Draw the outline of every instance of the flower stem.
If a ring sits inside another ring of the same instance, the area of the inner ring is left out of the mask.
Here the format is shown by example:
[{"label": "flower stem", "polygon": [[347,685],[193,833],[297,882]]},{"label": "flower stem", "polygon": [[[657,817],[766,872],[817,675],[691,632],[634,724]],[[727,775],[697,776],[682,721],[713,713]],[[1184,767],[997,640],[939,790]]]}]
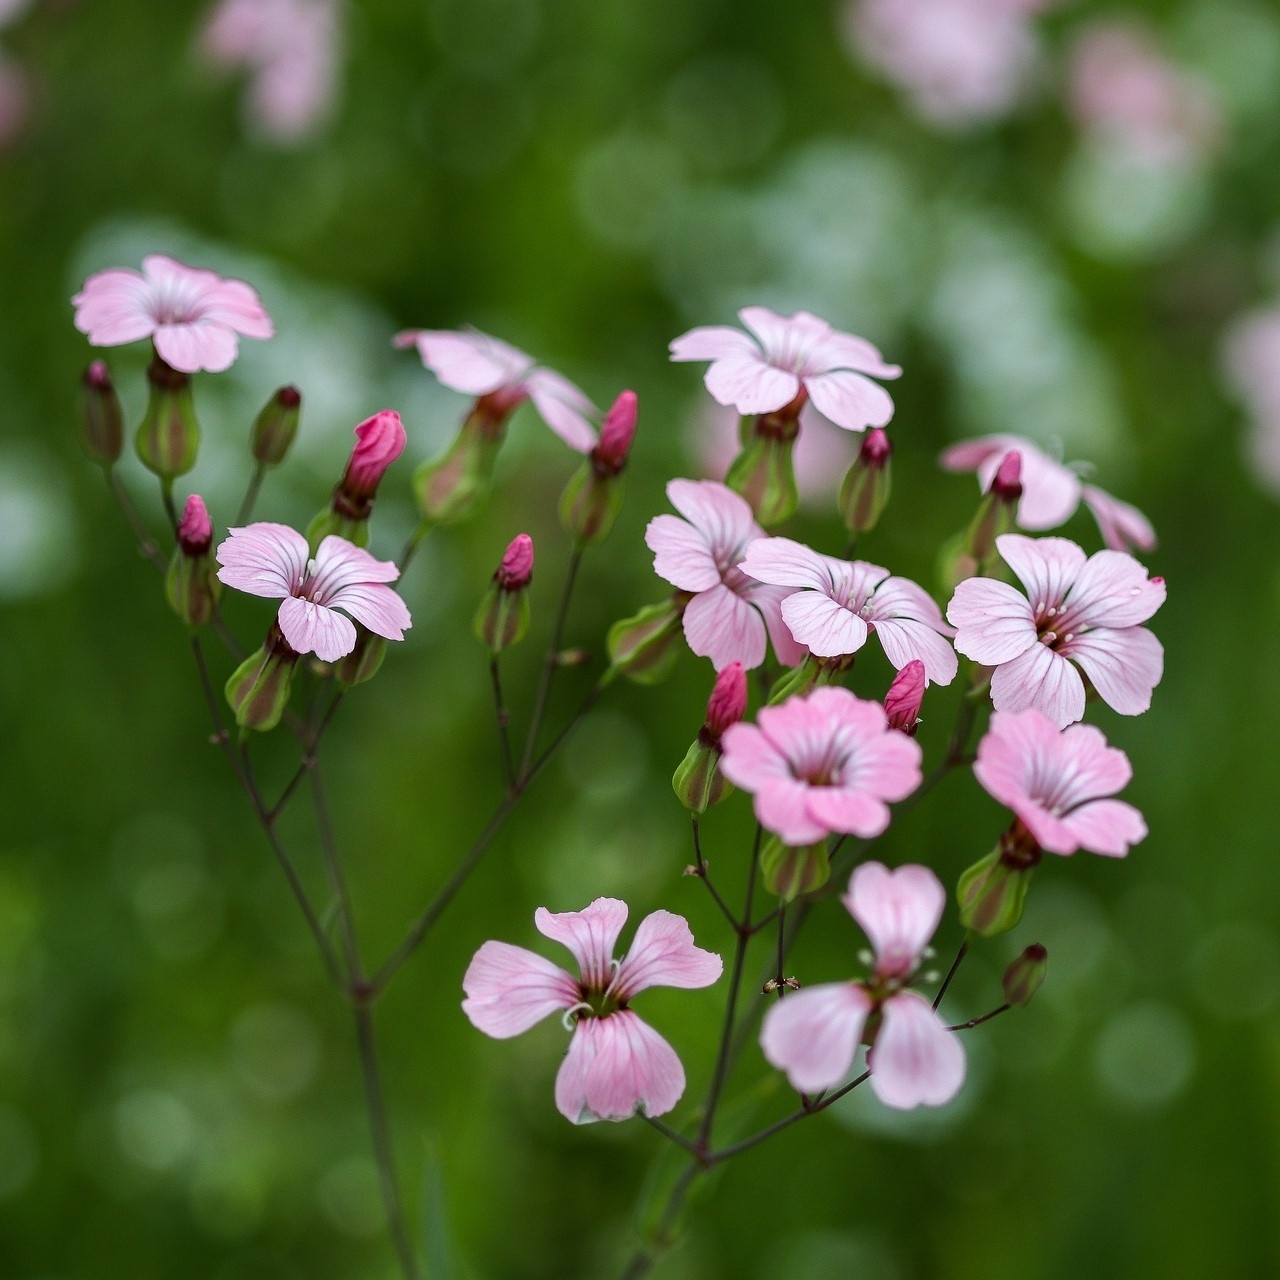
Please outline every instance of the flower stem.
[{"label": "flower stem", "polygon": [[236,516],[235,524],[241,526],[249,522],[265,477],[266,469],[264,465],[258,463],[253,472]]},{"label": "flower stem", "polygon": [[510,717],[505,701],[501,680],[499,661],[499,655],[495,653],[491,656],[489,666],[497,726],[500,740],[504,776],[506,784],[509,789],[515,784],[516,776],[509,729]]}]

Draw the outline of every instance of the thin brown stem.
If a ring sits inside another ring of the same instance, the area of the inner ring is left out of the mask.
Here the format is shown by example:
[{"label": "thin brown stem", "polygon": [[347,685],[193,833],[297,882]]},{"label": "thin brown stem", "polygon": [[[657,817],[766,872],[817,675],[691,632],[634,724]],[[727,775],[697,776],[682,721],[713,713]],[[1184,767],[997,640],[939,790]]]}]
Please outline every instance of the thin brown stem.
[{"label": "thin brown stem", "polygon": [[700,833],[700,822],[697,814],[691,814],[692,837],[695,856],[694,874],[704,882],[712,898],[731,927],[736,931],[739,927],[739,922],[723,897],[710,878],[708,865],[702,852]]},{"label": "thin brown stem", "polygon": [[515,766],[509,732],[510,716],[505,700],[501,679],[499,663],[499,654],[491,655],[489,667],[505,782],[508,788],[512,787],[516,780]]},{"label": "thin brown stem", "polygon": [[105,469],[105,476],[110,490],[117,504],[134,534],[138,551],[163,574],[167,569],[167,562],[159,547],[148,531],[115,468]]},{"label": "thin brown stem", "polygon": [[958,1024],[950,1025],[947,1029],[953,1032],[959,1032],[975,1028],[1008,1011],[1014,1006],[1005,1003],[986,1014]]},{"label": "thin brown stem", "polygon": [[319,748],[339,706],[345,697],[345,692],[339,691],[330,702],[318,726],[313,730],[306,731],[302,754],[298,767],[281,793],[276,803],[268,812],[268,818],[273,823],[278,820],[304,778],[315,768]]},{"label": "thin brown stem", "polygon": [[969,937],[967,933],[959,947],[950,967],[947,972],[934,998],[932,1005],[933,1010],[937,1011],[969,950]]},{"label": "thin brown stem", "polygon": [[696,1142],[686,1137],[662,1121],[640,1111],[638,1116],[669,1140],[682,1148],[692,1156],[700,1158],[700,1153]]}]

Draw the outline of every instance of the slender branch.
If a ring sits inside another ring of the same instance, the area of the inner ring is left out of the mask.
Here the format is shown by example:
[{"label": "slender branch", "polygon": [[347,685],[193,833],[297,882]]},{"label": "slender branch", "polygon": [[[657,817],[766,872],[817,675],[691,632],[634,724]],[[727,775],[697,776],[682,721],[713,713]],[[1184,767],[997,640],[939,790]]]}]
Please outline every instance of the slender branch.
[{"label": "slender branch", "polygon": [[996,1017],[1008,1011],[1013,1007],[1009,1004],[1005,1003],[986,1014],[958,1024],[950,1025],[947,1029],[953,1032],[965,1031],[979,1026]]},{"label": "slender branch", "polygon": [[490,659],[489,667],[497,725],[500,740],[504,777],[508,788],[513,786],[516,780],[515,768],[509,730],[510,716],[505,701],[501,680],[498,654],[494,653]]},{"label": "slender branch", "polygon": [[638,1112],[639,1117],[668,1139],[696,1158],[701,1159],[701,1153],[696,1143],[662,1121],[642,1112]]},{"label": "slender branch", "polygon": [[675,1226],[693,1183],[705,1171],[702,1165],[691,1162],[680,1176],[670,1192],[651,1247],[641,1247],[633,1256],[621,1275],[620,1280],[640,1280],[648,1274],[671,1245]]},{"label": "slender branch", "polygon": [[163,574],[167,569],[167,563],[157,544],[148,531],[116,470],[111,468],[105,470],[105,476],[110,490],[118,506],[134,534],[139,552]]},{"label": "slender branch", "polygon": [[345,955],[347,975],[353,992],[363,985],[363,974],[351,898],[337,849],[335,831],[328,805],[327,794],[317,762],[313,762],[309,774],[322,854],[328,880],[337,905],[339,929]]},{"label": "slender branch", "polygon": [[969,937],[967,932],[934,998],[932,1005],[933,1010],[937,1011],[969,950]]},{"label": "slender branch", "polygon": [[405,573],[410,563],[415,556],[422,542],[435,526],[424,518],[406,541],[397,562],[401,575]]},{"label": "slender branch", "polygon": [[173,488],[173,477],[163,475],[160,479],[160,487],[162,502],[172,529],[176,532],[180,519],[175,502]]},{"label": "slender branch", "polygon": [[242,526],[249,522],[266,474],[266,468],[263,464],[259,463],[254,470],[236,516],[236,526]]},{"label": "slender branch", "polygon": [[303,746],[303,753],[297,769],[286,785],[276,803],[268,812],[269,820],[273,823],[277,821],[305,776],[316,766],[318,749],[339,706],[345,697],[345,692],[339,691],[331,701],[318,726],[313,730],[308,731]]},{"label": "slender branch", "polygon": [[721,894],[709,877],[709,869],[701,847],[699,816],[691,813],[692,836],[695,858],[694,874],[703,881],[716,904],[730,925],[736,932],[739,928],[739,922]]},{"label": "slender branch", "polygon": [[777,910],[777,933],[776,972],[774,977],[775,989],[778,1000],[783,1000],[786,989],[786,985],[784,969],[787,952],[785,941],[786,906],[784,901]]}]

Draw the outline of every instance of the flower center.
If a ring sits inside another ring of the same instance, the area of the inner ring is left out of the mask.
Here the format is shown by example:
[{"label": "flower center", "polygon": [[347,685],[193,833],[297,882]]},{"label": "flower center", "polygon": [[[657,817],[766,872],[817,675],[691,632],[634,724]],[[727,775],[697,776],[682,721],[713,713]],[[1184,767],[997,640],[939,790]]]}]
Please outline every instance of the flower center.
[{"label": "flower center", "polygon": [[1038,641],[1056,652],[1088,628],[1080,625],[1074,617],[1069,603],[1054,604],[1040,600],[1033,609]]}]

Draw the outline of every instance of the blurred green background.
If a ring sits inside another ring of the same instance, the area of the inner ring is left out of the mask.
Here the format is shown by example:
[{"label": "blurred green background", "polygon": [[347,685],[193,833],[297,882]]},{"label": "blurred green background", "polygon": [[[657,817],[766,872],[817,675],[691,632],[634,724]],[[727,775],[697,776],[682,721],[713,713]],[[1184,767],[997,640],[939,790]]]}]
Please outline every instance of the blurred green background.
[{"label": "blurred green background", "polygon": [[[225,526],[245,482],[247,424],[273,387],[294,380],[307,398],[298,453],[267,485],[259,516],[304,523],[338,476],[355,422],[383,406],[403,412],[411,442],[379,500],[372,549],[392,556],[412,526],[408,472],[450,438],[465,405],[388,342],[398,327],[475,324],[522,346],[606,403],[624,386],[638,390],[642,417],[624,517],[587,561],[567,637],[598,654],[607,623],[662,595],[641,537],[670,475],[695,474],[707,421],[699,370],[666,363],[667,340],[751,302],[812,309],[898,359],[894,505],[861,554],[931,584],[938,545],[970,517],[976,486],[935,470],[937,450],[968,433],[1018,430],[1097,463],[1099,483],[1147,510],[1162,538],[1149,563],[1171,586],[1156,624],[1168,666],[1149,716],[1090,715],[1131,757],[1151,836],[1126,862],[1048,860],[1017,933],[978,950],[956,984],[951,1012],[970,1017],[996,1004],[1001,964],[1031,940],[1049,946],[1051,976],[1036,1004],[968,1037],[971,1080],[941,1113],[895,1115],[861,1094],[726,1167],[657,1274],[668,1280],[1058,1280],[1280,1275],[1280,862],[1276,856],[1280,601],[1276,509],[1247,466],[1243,422],[1219,379],[1220,342],[1233,317],[1274,294],[1280,174],[1280,12],[1245,0],[1155,3],[1137,10],[1171,57],[1203,77],[1223,115],[1221,144],[1170,192],[1096,173],[1063,101],[1065,53],[1080,25],[1117,7],[1067,3],[1034,21],[1040,55],[1025,101],[998,121],[938,130],[847,50],[829,0],[366,0],[342,13],[341,99],[330,124],[290,147],[258,137],[241,119],[242,86],[213,75],[192,52],[204,5],[113,0],[35,6],[0,34],[30,93],[25,121],[0,154],[0,694],[6,742],[0,858],[0,1275],[20,1280],[392,1277],[348,1022],[209,731],[183,635],[72,431],[76,379],[90,356],[67,302],[87,273],[159,250],[254,281],[278,326],[275,342],[246,344],[231,373],[197,379],[206,446],[191,482]],[[727,953],[731,942],[687,865],[687,826],[667,781],[699,723],[710,667],[688,656],[659,692],[617,686],[522,805],[456,906],[378,1008],[391,1109],[410,1212],[453,1257],[435,1275],[508,1280],[612,1276],[632,1244],[636,1198],[673,1166],[645,1125],[569,1127],[551,1104],[564,1032],[554,1023],[501,1045],[474,1032],[457,1007],[467,959],[490,936],[537,947],[533,908],[575,909],[603,893],[687,913],[702,944]],[[500,791],[484,656],[470,636],[470,612],[509,537],[528,529],[538,542],[534,636],[507,664],[517,725],[523,724],[568,549],[553,504],[574,460],[526,409],[516,418],[486,515],[429,540],[403,585],[416,627],[342,714],[325,756],[367,954],[381,958],[478,829]],[[877,847],[885,861],[927,860],[948,882],[993,843],[1001,812],[958,774]],[[685,1057],[688,1117],[707,1086],[722,991],[647,995],[642,1011]],[[861,937],[828,901],[792,962],[802,981],[849,975]],[[750,1130],[790,1105],[752,1046],[730,1091],[728,1120]],[[708,856],[736,899],[749,828],[741,796],[707,821]],[[109,353],[131,420],[142,411],[144,349]],[[935,759],[953,716],[955,690],[931,693],[921,742]],[[788,530],[836,550],[841,530],[826,500]],[[302,805],[285,825],[317,894],[324,881]],[[271,609],[242,597],[226,613],[254,644]],[[591,683],[591,666],[559,679],[553,728]],[[287,740],[253,744],[275,786],[289,775]],[[125,477],[159,528],[150,478],[126,458]],[[854,686],[877,697],[890,673],[869,657]],[[1067,531],[1093,549],[1097,534],[1081,516]],[[949,919],[938,938],[945,957],[960,936]]]}]

